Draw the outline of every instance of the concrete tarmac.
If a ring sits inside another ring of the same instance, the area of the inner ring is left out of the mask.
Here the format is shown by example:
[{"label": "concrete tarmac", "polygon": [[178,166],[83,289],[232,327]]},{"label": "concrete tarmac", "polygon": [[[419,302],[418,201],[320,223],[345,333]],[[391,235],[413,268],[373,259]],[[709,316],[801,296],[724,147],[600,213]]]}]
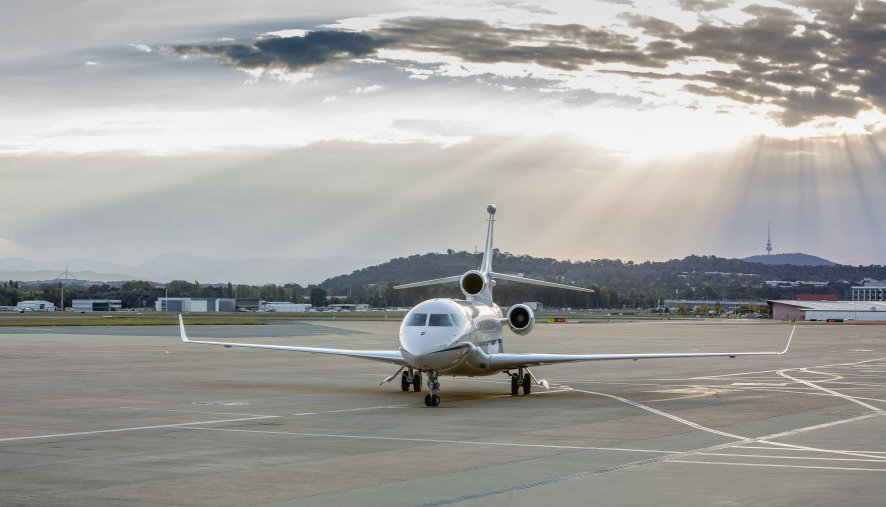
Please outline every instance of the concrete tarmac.
[{"label": "concrete tarmac", "polygon": [[[596,362],[540,367],[532,371],[552,384],[548,392],[537,386],[530,396],[510,396],[508,377],[441,378],[441,407],[424,407],[423,393],[401,392],[399,381],[378,385],[397,368],[381,363],[307,354],[186,345],[178,341],[177,327],[0,329],[0,505],[185,506],[318,506],[653,505],[882,506],[886,498],[886,325],[801,324],[787,356]],[[781,350],[792,328],[783,322],[707,321],[696,322],[620,322],[593,324],[540,324],[527,336],[506,335],[506,351],[582,353]],[[396,349],[397,321],[188,328],[191,336],[328,347]]]}]

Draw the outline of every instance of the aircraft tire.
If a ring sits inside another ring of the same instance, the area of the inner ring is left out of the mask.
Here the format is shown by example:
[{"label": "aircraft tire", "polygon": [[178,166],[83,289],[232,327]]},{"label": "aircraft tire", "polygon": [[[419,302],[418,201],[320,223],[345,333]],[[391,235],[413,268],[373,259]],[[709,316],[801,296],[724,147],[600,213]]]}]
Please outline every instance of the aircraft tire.
[{"label": "aircraft tire", "polygon": [[522,382],[523,394],[525,395],[529,395],[531,391],[531,377],[528,373],[523,376]]},{"label": "aircraft tire", "polygon": [[401,378],[401,387],[403,392],[409,391],[410,387],[410,384],[407,372],[403,372]]},{"label": "aircraft tire", "polygon": [[435,395],[432,395],[430,401],[432,406],[436,407],[440,405],[441,400],[439,396]]},{"label": "aircraft tire", "polygon": [[511,394],[515,396],[519,394],[520,383],[517,375],[512,375],[511,378]]},{"label": "aircraft tire", "polygon": [[422,380],[420,372],[416,372],[413,376],[412,383],[413,388],[415,392],[417,392],[421,391],[422,385]]}]

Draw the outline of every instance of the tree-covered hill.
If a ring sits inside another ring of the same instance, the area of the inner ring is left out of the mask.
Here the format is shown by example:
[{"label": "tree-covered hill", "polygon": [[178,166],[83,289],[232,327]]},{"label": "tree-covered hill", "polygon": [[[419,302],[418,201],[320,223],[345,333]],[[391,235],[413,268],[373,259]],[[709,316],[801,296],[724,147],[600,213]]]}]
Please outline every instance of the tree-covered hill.
[{"label": "tree-covered hill", "polygon": [[[847,288],[867,278],[886,279],[886,266],[849,266],[769,265],[737,259],[693,255],[668,261],[635,263],[604,259],[583,261],[560,260],[512,254],[496,250],[493,260],[494,271],[598,289],[597,293],[592,295],[506,282],[501,282],[496,288],[497,301],[502,304],[539,300],[551,306],[632,307],[650,307],[664,299],[753,300],[792,298],[798,293],[824,293],[842,296]],[[394,291],[390,289],[392,285],[457,275],[480,266],[481,254],[450,251],[446,253],[433,253],[393,259],[385,263],[326,280],[321,285],[332,294],[350,294],[352,298],[391,305],[409,305],[429,296],[461,297],[457,285]],[[799,285],[789,286],[770,286],[766,281],[813,282],[827,282],[826,286]]]}]

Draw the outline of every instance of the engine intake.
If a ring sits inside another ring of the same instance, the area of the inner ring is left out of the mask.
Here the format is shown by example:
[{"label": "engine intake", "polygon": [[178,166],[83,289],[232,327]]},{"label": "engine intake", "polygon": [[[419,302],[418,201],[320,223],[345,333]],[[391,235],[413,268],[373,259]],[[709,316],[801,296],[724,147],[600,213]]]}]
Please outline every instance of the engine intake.
[{"label": "engine intake", "polygon": [[482,273],[478,271],[473,270],[465,273],[460,280],[460,286],[463,293],[467,296],[475,296],[481,293],[486,288],[486,279]]},{"label": "engine intake", "polygon": [[530,307],[524,304],[518,304],[510,307],[507,313],[507,321],[510,328],[515,334],[522,335],[529,333],[533,329],[535,320],[534,317],[534,313]]}]

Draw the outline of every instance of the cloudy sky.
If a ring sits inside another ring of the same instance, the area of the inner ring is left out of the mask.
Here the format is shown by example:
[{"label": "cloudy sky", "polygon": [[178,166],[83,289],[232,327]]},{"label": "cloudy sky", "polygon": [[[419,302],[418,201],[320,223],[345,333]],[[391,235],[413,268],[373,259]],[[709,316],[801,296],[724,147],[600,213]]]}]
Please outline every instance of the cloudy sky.
[{"label": "cloudy sky", "polygon": [[483,242],[486,203],[498,204],[496,245],[506,252],[568,259],[666,260],[694,253],[733,257],[764,253],[767,222],[771,222],[774,252],[804,252],[851,264],[886,263],[886,3],[869,1],[614,0],[454,2],[237,0],[124,2],[109,0],[10,1],[0,23],[0,257],[19,256],[35,260],[98,259],[133,265],[170,251],[232,261],[256,256],[388,258],[448,249],[472,250]]}]

